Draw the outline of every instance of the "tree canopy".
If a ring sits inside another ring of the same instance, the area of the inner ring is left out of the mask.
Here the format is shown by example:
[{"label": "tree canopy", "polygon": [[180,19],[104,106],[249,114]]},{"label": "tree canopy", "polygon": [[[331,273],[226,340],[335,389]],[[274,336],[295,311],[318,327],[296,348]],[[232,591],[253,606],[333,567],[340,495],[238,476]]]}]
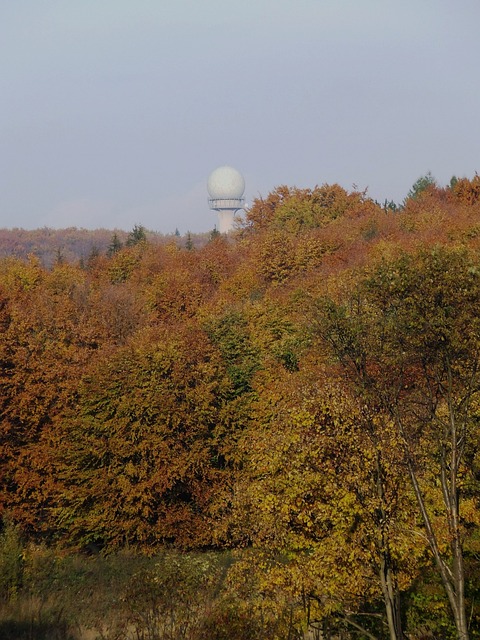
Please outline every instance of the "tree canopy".
[{"label": "tree canopy", "polygon": [[106,553],[128,547],[147,554],[169,545],[179,549],[233,549],[241,558],[231,575],[232,584],[252,584],[262,612],[289,603],[293,624],[304,631],[307,625],[344,637],[392,638],[417,637],[421,629],[432,637],[479,638],[480,462],[479,400],[480,206],[478,178],[454,180],[448,188],[421,183],[399,208],[383,207],[364,194],[328,184],[306,190],[282,186],[252,204],[244,225],[228,238],[212,233],[202,245],[173,238],[153,243],[140,225],[128,236],[115,235],[87,262],[64,260],[45,266],[36,258],[5,257],[0,260],[0,412],[1,514],[13,521],[29,540],[79,550],[93,542]]}]

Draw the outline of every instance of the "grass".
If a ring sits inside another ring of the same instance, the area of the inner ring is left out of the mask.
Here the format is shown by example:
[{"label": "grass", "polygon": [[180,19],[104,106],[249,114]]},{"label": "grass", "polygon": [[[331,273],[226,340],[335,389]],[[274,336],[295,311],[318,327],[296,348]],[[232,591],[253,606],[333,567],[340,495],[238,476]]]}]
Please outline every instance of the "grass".
[{"label": "grass", "polygon": [[[232,554],[227,552],[182,553],[166,550],[151,558],[126,552],[108,556],[61,553],[43,546],[22,545],[16,529],[7,523],[0,537],[0,639],[5,640],[175,640],[179,638],[185,640],[264,640],[279,637],[272,627],[278,627],[278,620],[265,620],[263,614],[242,595],[237,595],[237,586],[230,581],[229,572],[234,562]],[[292,640],[298,636],[290,634]]]}]

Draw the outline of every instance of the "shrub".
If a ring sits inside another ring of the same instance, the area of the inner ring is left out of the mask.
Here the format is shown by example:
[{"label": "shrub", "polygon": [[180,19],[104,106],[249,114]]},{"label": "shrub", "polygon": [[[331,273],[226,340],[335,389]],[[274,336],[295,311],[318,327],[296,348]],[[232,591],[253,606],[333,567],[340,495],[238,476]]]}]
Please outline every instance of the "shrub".
[{"label": "shrub", "polygon": [[0,600],[7,602],[16,597],[21,586],[23,573],[24,561],[24,550],[17,527],[8,519],[4,518],[2,531],[0,535]]}]

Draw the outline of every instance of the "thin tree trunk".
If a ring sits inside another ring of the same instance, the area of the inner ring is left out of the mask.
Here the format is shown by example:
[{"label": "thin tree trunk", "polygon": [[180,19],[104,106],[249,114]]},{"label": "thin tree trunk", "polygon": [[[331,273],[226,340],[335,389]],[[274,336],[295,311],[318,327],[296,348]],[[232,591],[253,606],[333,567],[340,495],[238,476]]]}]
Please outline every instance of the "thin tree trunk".
[{"label": "thin tree trunk", "polygon": [[401,621],[398,592],[394,589],[391,572],[388,566],[388,563],[382,554],[380,570],[380,578],[382,591],[384,599],[386,613],[390,640],[401,640],[403,636]]},{"label": "thin tree trunk", "polygon": [[403,634],[401,620],[400,597],[394,576],[391,558],[389,551],[388,535],[385,530],[387,523],[387,518],[383,480],[382,466],[380,456],[382,456],[378,450],[376,458],[376,489],[380,504],[380,581],[385,607],[390,638],[390,640],[402,640]]},{"label": "thin tree trunk", "polygon": [[[460,530],[459,513],[459,496],[457,478],[461,453],[459,449],[459,432],[452,395],[452,382],[450,366],[447,362],[448,376],[448,384],[447,399],[449,408],[451,453],[450,454],[450,474],[447,475],[446,457],[442,457],[442,479],[449,480],[449,487],[446,483],[444,493],[447,497],[447,507],[452,549],[454,590],[457,604],[457,615],[456,624],[460,640],[468,640],[468,625],[465,598],[465,579],[463,549]],[[464,424],[460,431],[464,430]]]},{"label": "thin tree trunk", "polygon": [[[469,640],[467,617],[465,608],[463,554],[458,526],[458,498],[456,494],[456,470],[454,484],[455,490],[455,496],[454,505],[451,504],[452,492],[448,491],[449,499],[446,506],[448,513],[449,525],[451,516],[458,527],[456,531],[450,531],[453,535],[452,547],[453,570],[451,570],[441,556],[437,540],[416,475],[412,458],[409,451],[401,419],[398,414],[394,412],[396,422],[401,436],[404,442],[407,466],[421,515],[425,526],[427,538],[445,590],[451,607],[459,640]],[[441,461],[442,469],[442,476],[446,469],[446,461]],[[442,477],[442,490],[446,489]]]}]

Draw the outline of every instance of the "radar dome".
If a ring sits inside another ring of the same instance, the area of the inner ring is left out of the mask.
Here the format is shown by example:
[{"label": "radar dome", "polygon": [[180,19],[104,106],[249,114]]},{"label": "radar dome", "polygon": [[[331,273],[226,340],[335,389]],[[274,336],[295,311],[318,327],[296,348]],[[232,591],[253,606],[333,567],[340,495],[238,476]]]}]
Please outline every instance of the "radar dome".
[{"label": "radar dome", "polygon": [[223,166],[214,170],[211,174],[208,179],[207,187],[210,198],[220,200],[241,199],[245,189],[245,182],[241,173],[237,170],[229,166]]}]

